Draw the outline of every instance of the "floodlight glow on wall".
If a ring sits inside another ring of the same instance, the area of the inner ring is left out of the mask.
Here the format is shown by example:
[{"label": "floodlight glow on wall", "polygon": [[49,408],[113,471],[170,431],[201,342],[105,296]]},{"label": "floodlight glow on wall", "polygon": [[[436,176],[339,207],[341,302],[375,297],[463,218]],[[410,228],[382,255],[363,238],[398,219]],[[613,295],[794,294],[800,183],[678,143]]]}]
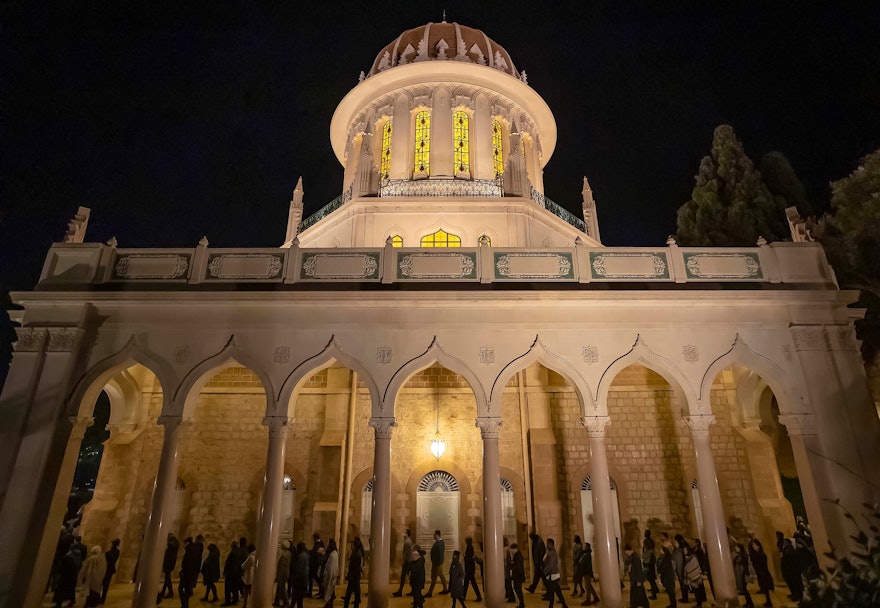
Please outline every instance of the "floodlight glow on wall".
[{"label": "floodlight glow on wall", "polygon": [[439,394],[435,401],[435,410],[436,414],[435,423],[435,436],[431,443],[430,450],[436,459],[439,460],[445,451],[446,445],[444,441],[443,441],[439,432]]}]

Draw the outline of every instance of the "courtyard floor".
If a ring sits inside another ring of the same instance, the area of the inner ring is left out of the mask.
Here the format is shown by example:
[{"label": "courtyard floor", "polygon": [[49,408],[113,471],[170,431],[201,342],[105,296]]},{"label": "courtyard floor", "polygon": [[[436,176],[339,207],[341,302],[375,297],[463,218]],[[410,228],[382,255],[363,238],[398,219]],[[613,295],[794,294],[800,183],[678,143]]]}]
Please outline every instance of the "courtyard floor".
[{"label": "courtyard floor", "polygon": [[[131,608],[134,584],[123,583],[111,585],[105,608]],[[200,583],[196,593],[190,600],[190,608],[197,608],[201,606],[219,606],[223,601],[223,589],[222,581],[217,583],[220,600],[212,604],[199,601],[205,589]],[[787,590],[784,586],[778,588],[771,594],[774,607],[785,608],[796,607],[796,603],[787,598]],[[448,595],[436,595],[425,600],[425,608],[448,608],[452,603]],[[531,594],[525,592],[526,608],[546,608],[548,602],[541,599],[541,593]],[[389,608],[406,608],[411,606],[411,598],[405,597],[398,598],[389,597]],[[755,606],[762,606],[764,599],[755,586],[750,586],[750,591]],[[570,608],[580,607],[582,598],[571,598],[569,590],[565,590],[564,595]],[[658,599],[650,602],[651,608],[665,608],[667,604],[667,597],[661,594]],[[160,605],[169,608],[178,608],[181,602],[176,597],[163,600]],[[305,599],[305,608],[322,608],[323,602],[317,599]],[[337,598],[334,603],[337,608],[341,608],[345,587],[341,586],[337,588]],[[628,589],[623,590],[623,606],[629,606]],[[44,608],[52,608],[51,596],[47,595],[43,604]],[[366,607],[366,584],[364,584],[362,594],[362,604]],[[688,604],[678,603],[682,606],[692,608],[696,605],[692,601]],[[389,586],[389,594],[397,589],[397,585]],[[467,604],[474,606],[479,606],[472,598]],[[76,606],[82,607],[85,599],[80,599]],[[714,604],[711,600],[703,606],[707,608]],[[602,602],[593,605],[601,608]],[[474,597],[472,591],[468,597]],[[511,608],[515,605],[510,603]]]}]

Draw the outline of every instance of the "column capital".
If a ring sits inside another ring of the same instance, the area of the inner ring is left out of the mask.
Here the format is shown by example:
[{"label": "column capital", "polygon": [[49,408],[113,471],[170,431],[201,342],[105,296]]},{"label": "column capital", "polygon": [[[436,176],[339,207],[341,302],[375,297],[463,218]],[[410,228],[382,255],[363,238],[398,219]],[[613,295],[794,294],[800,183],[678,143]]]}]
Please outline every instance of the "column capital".
[{"label": "column capital", "polygon": [[606,428],[611,422],[610,416],[584,416],[582,419],[582,423],[587,430],[589,437],[594,438],[604,438],[606,435]]},{"label": "column capital", "polygon": [[74,417],[72,416],[68,418],[71,428],[70,435],[71,439],[82,440],[88,428],[92,426],[94,422],[94,417]]},{"label": "column capital", "polygon": [[795,413],[793,414],[780,414],[778,417],[779,423],[785,426],[789,435],[816,435],[817,431],[815,417],[812,413]]},{"label": "column capital", "polygon": [[693,416],[685,416],[684,419],[691,432],[692,436],[709,436],[709,428],[716,420],[714,415],[695,415]]},{"label": "column capital", "polygon": [[185,424],[182,416],[168,415],[160,415],[157,419],[157,424],[164,426],[166,433],[168,432],[175,431]]},{"label": "column capital", "polygon": [[476,420],[475,426],[480,428],[482,437],[484,439],[498,439],[503,421],[500,417],[481,417]]},{"label": "column capital", "polygon": [[287,431],[289,420],[288,416],[267,416],[262,419],[262,424],[269,427],[269,431],[270,437],[276,437],[284,435]]},{"label": "column capital", "polygon": [[397,426],[396,419],[388,417],[374,417],[369,420],[369,425],[375,429],[375,437],[380,438],[391,439],[393,428]]}]

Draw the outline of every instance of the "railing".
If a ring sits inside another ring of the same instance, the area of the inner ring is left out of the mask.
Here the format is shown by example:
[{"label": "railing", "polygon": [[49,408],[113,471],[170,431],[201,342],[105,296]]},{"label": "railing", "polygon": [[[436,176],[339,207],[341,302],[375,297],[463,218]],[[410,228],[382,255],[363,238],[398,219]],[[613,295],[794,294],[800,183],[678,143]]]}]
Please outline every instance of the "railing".
[{"label": "railing", "polygon": [[552,200],[543,193],[536,190],[530,184],[530,189],[531,199],[561,219],[585,233],[587,233],[587,228],[585,222]]},{"label": "railing", "polygon": [[299,226],[298,233],[310,227],[334,211],[342,206],[350,200],[352,196],[352,190],[350,187],[348,190],[337,197],[317,211],[308,217],[302,220]]},{"label": "railing", "polygon": [[379,197],[403,197],[407,196],[422,197],[446,197],[467,196],[502,197],[501,179],[475,179],[471,180],[447,178],[430,178],[419,180],[395,179],[387,179],[382,181],[379,188]]}]

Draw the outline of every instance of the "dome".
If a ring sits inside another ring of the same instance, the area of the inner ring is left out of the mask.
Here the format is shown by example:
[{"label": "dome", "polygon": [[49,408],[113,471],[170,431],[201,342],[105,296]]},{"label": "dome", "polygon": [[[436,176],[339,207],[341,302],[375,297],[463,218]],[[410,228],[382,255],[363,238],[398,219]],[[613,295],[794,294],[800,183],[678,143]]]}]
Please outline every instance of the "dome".
[{"label": "dome", "polygon": [[445,60],[468,62],[495,68],[513,76],[519,76],[507,51],[491,39],[482,31],[458,24],[444,21],[440,23],[430,23],[406,31],[380,51],[366,76],[371,76],[395,66],[422,61]]}]

